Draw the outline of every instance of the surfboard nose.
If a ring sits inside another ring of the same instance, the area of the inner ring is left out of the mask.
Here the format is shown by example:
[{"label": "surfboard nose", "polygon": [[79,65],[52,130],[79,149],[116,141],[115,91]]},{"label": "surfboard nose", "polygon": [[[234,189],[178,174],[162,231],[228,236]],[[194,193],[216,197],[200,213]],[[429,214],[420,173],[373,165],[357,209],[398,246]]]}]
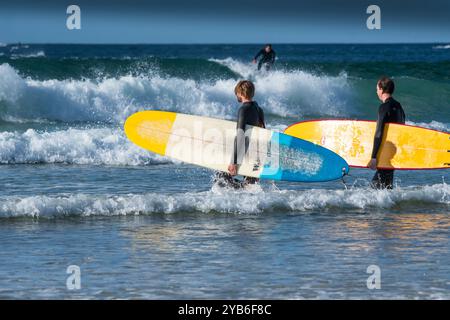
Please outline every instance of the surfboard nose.
[{"label": "surfboard nose", "polygon": [[177,114],[172,112],[168,112],[151,110],[149,111],[143,111],[135,113],[127,118],[124,125],[124,129],[125,133],[129,139],[139,146],[165,156],[166,148]]}]

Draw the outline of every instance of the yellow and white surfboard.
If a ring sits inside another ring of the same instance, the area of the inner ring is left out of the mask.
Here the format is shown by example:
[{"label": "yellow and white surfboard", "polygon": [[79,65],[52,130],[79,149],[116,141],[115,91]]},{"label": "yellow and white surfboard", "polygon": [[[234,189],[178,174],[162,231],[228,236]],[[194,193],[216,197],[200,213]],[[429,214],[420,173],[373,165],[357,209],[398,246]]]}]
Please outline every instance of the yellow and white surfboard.
[{"label": "yellow and white surfboard", "polygon": [[[197,165],[220,171],[226,171],[231,160],[231,156],[234,146],[234,140],[236,133],[236,123],[219,119],[200,117],[177,113],[161,111],[143,111],[131,115],[125,122],[125,132],[129,139],[144,149],[188,163]],[[239,169],[239,174],[252,177],[260,177],[262,166],[255,170],[253,162],[244,161]],[[254,127],[251,130],[251,135],[261,141],[260,147],[266,146],[271,137],[270,131]],[[265,153],[262,149],[260,161],[265,162]]]}]

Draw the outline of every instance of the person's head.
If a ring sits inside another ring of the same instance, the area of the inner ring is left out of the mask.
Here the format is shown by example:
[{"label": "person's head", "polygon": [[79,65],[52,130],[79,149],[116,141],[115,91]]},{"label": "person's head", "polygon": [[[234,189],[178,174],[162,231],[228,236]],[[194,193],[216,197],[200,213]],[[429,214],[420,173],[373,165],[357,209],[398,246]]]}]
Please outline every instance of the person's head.
[{"label": "person's head", "polygon": [[272,49],[272,48],[271,44],[266,44],[265,46],[265,50],[266,52],[270,52]]},{"label": "person's head", "polygon": [[392,95],[395,89],[395,85],[392,79],[391,79],[387,77],[383,77],[378,80],[377,85],[377,95],[380,100],[384,100],[383,97],[387,97]]},{"label": "person's head", "polygon": [[240,80],[235,87],[234,91],[238,101],[240,102],[245,101],[251,101],[254,96],[255,90],[254,84],[250,81],[246,80]]}]

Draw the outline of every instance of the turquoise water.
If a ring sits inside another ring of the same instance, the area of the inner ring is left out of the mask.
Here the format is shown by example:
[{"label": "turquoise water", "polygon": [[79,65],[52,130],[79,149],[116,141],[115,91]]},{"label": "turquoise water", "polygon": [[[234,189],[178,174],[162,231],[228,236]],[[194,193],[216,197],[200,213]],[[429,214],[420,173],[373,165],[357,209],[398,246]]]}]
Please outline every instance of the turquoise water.
[{"label": "turquoise water", "polygon": [[[265,110],[269,128],[281,131],[289,124],[305,119],[330,118],[375,119],[378,103],[375,93],[376,79],[384,73],[395,78],[397,86],[396,98],[404,105],[408,123],[450,132],[450,49],[444,44],[416,45],[280,45],[275,47],[279,57],[274,72],[259,74],[249,62],[258,47],[250,45],[141,46],[9,45],[0,48],[0,177],[2,181],[0,199],[0,298],[375,298],[448,299],[450,290],[449,229],[450,190],[448,170],[397,172],[395,191],[373,191],[367,187],[373,172],[355,168],[344,184],[340,181],[307,184],[263,182],[259,187],[241,193],[212,186],[210,171],[183,164],[146,152],[128,142],[122,131],[123,121],[134,112],[151,107],[185,113],[229,119],[235,119],[237,106],[232,89],[239,78],[251,78],[256,84],[256,100]],[[81,289],[70,291],[66,286],[68,265],[78,265],[81,269]],[[367,290],[367,267],[374,264],[381,268],[381,290]]]}]

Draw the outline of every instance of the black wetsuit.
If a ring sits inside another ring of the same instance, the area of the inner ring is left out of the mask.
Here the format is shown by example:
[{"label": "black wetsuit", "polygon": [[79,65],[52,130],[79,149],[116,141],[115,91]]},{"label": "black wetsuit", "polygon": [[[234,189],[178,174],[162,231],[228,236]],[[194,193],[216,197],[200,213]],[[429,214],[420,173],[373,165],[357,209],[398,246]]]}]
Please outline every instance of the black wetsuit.
[{"label": "black wetsuit", "polygon": [[262,65],[265,64],[266,71],[267,69],[268,71],[273,64],[274,64],[275,60],[276,54],[274,50],[267,52],[264,48],[260,50],[254,58],[254,60],[257,60],[259,56],[263,56],[262,57],[258,63],[258,70],[260,70]]},{"label": "black wetsuit", "polygon": [[[256,102],[244,102],[238,112],[237,129],[236,138],[235,138],[233,154],[230,163],[239,165],[242,162],[248,143],[245,136],[245,130],[247,125],[256,126],[265,128],[264,113],[263,111]],[[220,183],[222,185],[230,186],[236,188],[241,188],[248,184],[253,184],[259,180],[251,177],[245,177],[243,183],[233,178],[230,174],[222,172],[216,173],[215,181]]]},{"label": "black wetsuit", "polygon": [[[405,124],[405,114],[401,104],[391,97],[389,97],[384,103],[380,105],[378,113],[378,117],[376,130],[374,140],[372,155],[371,159],[377,158],[378,153],[380,149],[383,136],[384,132],[384,128],[386,123],[396,123]],[[392,189],[393,185],[394,174],[394,170],[378,169],[375,174],[372,180],[372,186],[375,188],[382,189],[383,188]]]}]

